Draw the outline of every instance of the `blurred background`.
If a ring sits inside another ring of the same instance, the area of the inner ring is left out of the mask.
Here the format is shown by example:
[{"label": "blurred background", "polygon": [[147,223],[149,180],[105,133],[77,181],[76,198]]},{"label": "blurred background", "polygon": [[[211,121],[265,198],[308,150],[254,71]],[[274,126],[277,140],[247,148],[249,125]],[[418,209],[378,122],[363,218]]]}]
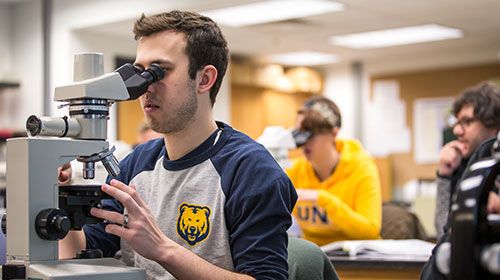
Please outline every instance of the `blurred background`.
[{"label": "blurred background", "polygon": [[[313,0],[263,1],[225,0],[201,1],[141,0],[0,0],[0,188],[5,179],[5,139],[23,133],[26,118],[31,114],[56,116],[65,114],[52,99],[54,87],[73,81],[73,53],[89,51],[104,53],[105,72],[110,72],[125,62],[134,60],[136,43],[132,34],[133,23],[142,13],[151,14],[174,9],[193,10],[210,16],[219,23],[228,41],[231,53],[230,67],[215,106],[216,117],[256,139],[267,126],[278,125],[288,128],[294,125],[296,112],[304,100],[315,95],[327,96],[339,105],[344,119],[340,137],[358,138],[376,159],[382,179],[384,201],[396,200],[411,204],[420,216],[428,233],[433,233],[434,178],[439,149],[445,139],[451,102],[462,90],[485,80],[500,81],[500,0],[433,0],[411,1],[389,0]],[[141,109],[135,101],[114,104],[109,131],[109,139],[134,145],[142,118]]]}]

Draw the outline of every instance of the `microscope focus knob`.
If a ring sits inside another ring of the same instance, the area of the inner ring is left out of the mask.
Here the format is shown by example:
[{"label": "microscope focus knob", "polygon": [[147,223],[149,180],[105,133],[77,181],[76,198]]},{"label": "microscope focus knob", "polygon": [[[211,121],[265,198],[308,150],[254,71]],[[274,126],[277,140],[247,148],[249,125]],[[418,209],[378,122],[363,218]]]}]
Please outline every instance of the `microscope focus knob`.
[{"label": "microscope focus knob", "polygon": [[59,240],[64,238],[67,234],[71,228],[71,222],[67,214],[64,210],[57,208],[51,208],[40,211],[36,218],[35,227],[37,233],[40,238],[47,240]]},{"label": "microscope focus knob", "polygon": [[65,216],[59,216],[55,218],[54,225],[58,232],[65,232],[67,233],[71,228],[71,222],[69,218]]}]

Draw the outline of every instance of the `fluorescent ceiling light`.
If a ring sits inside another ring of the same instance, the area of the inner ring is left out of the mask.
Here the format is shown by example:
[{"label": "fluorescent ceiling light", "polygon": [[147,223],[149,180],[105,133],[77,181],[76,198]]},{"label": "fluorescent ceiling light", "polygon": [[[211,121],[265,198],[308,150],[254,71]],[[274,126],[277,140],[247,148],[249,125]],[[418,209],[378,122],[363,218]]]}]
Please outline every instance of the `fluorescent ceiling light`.
[{"label": "fluorescent ceiling light", "polygon": [[309,66],[327,64],[338,62],[339,59],[337,55],[330,54],[318,52],[308,51],[303,51],[301,52],[294,52],[274,55],[270,57],[272,62],[284,65],[297,66]]},{"label": "fluorescent ceiling light", "polygon": [[343,4],[328,0],[270,0],[259,2],[202,12],[205,15],[211,18],[219,24],[232,27],[238,27],[265,23],[309,16],[344,10]]},{"label": "fluorescent ceiling light", "polygon": [[435,41],[457,38],[463,37],[463,31],[455,28],[451,28],[436,24],[427,24],[429,25],[424,25],[375,31],[351,34],[339,36],[334,36],[330,38],[330,43],[336,45],[357,49],[377,48],[384,47],[410,44]]}]

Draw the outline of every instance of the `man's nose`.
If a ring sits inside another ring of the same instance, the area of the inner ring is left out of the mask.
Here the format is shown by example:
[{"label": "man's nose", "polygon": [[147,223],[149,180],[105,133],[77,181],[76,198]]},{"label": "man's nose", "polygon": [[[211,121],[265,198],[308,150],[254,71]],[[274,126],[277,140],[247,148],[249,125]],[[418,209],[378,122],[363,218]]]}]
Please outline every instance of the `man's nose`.
[{"label": "man's nose", "polygon": [[156,83],[153,83],[149,85],[147,91],[147,93],[154,93],[156,89]]},{"label": "man's nose", "polygon": [[456,124],[453,128],[453,132],[455,135],[456,136],[460,136],[464,134],[464,130],[462,126],[460,124]]}]

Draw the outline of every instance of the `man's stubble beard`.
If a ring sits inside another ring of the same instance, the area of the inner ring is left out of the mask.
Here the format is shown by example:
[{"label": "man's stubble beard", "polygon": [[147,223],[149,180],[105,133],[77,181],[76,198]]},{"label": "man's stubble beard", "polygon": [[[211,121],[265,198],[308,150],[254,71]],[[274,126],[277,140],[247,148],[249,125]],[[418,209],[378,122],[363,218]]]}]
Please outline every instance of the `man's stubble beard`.
[{"label": "man's stubble beard", "polygon": [[181,131],[194,121],[198,106],[198,102],[196,93],[194,89],[194,82],[191,84],[190,82],[189,89],[190,93],[184,103],[178,108],[174,111],[168,112],[169,108],[166,108],[168,117],[164,119],[157,120],[153,118],[148,119],[147,121],[151,128],[155,131],[162,134],[168,134],[177,132]]}]

